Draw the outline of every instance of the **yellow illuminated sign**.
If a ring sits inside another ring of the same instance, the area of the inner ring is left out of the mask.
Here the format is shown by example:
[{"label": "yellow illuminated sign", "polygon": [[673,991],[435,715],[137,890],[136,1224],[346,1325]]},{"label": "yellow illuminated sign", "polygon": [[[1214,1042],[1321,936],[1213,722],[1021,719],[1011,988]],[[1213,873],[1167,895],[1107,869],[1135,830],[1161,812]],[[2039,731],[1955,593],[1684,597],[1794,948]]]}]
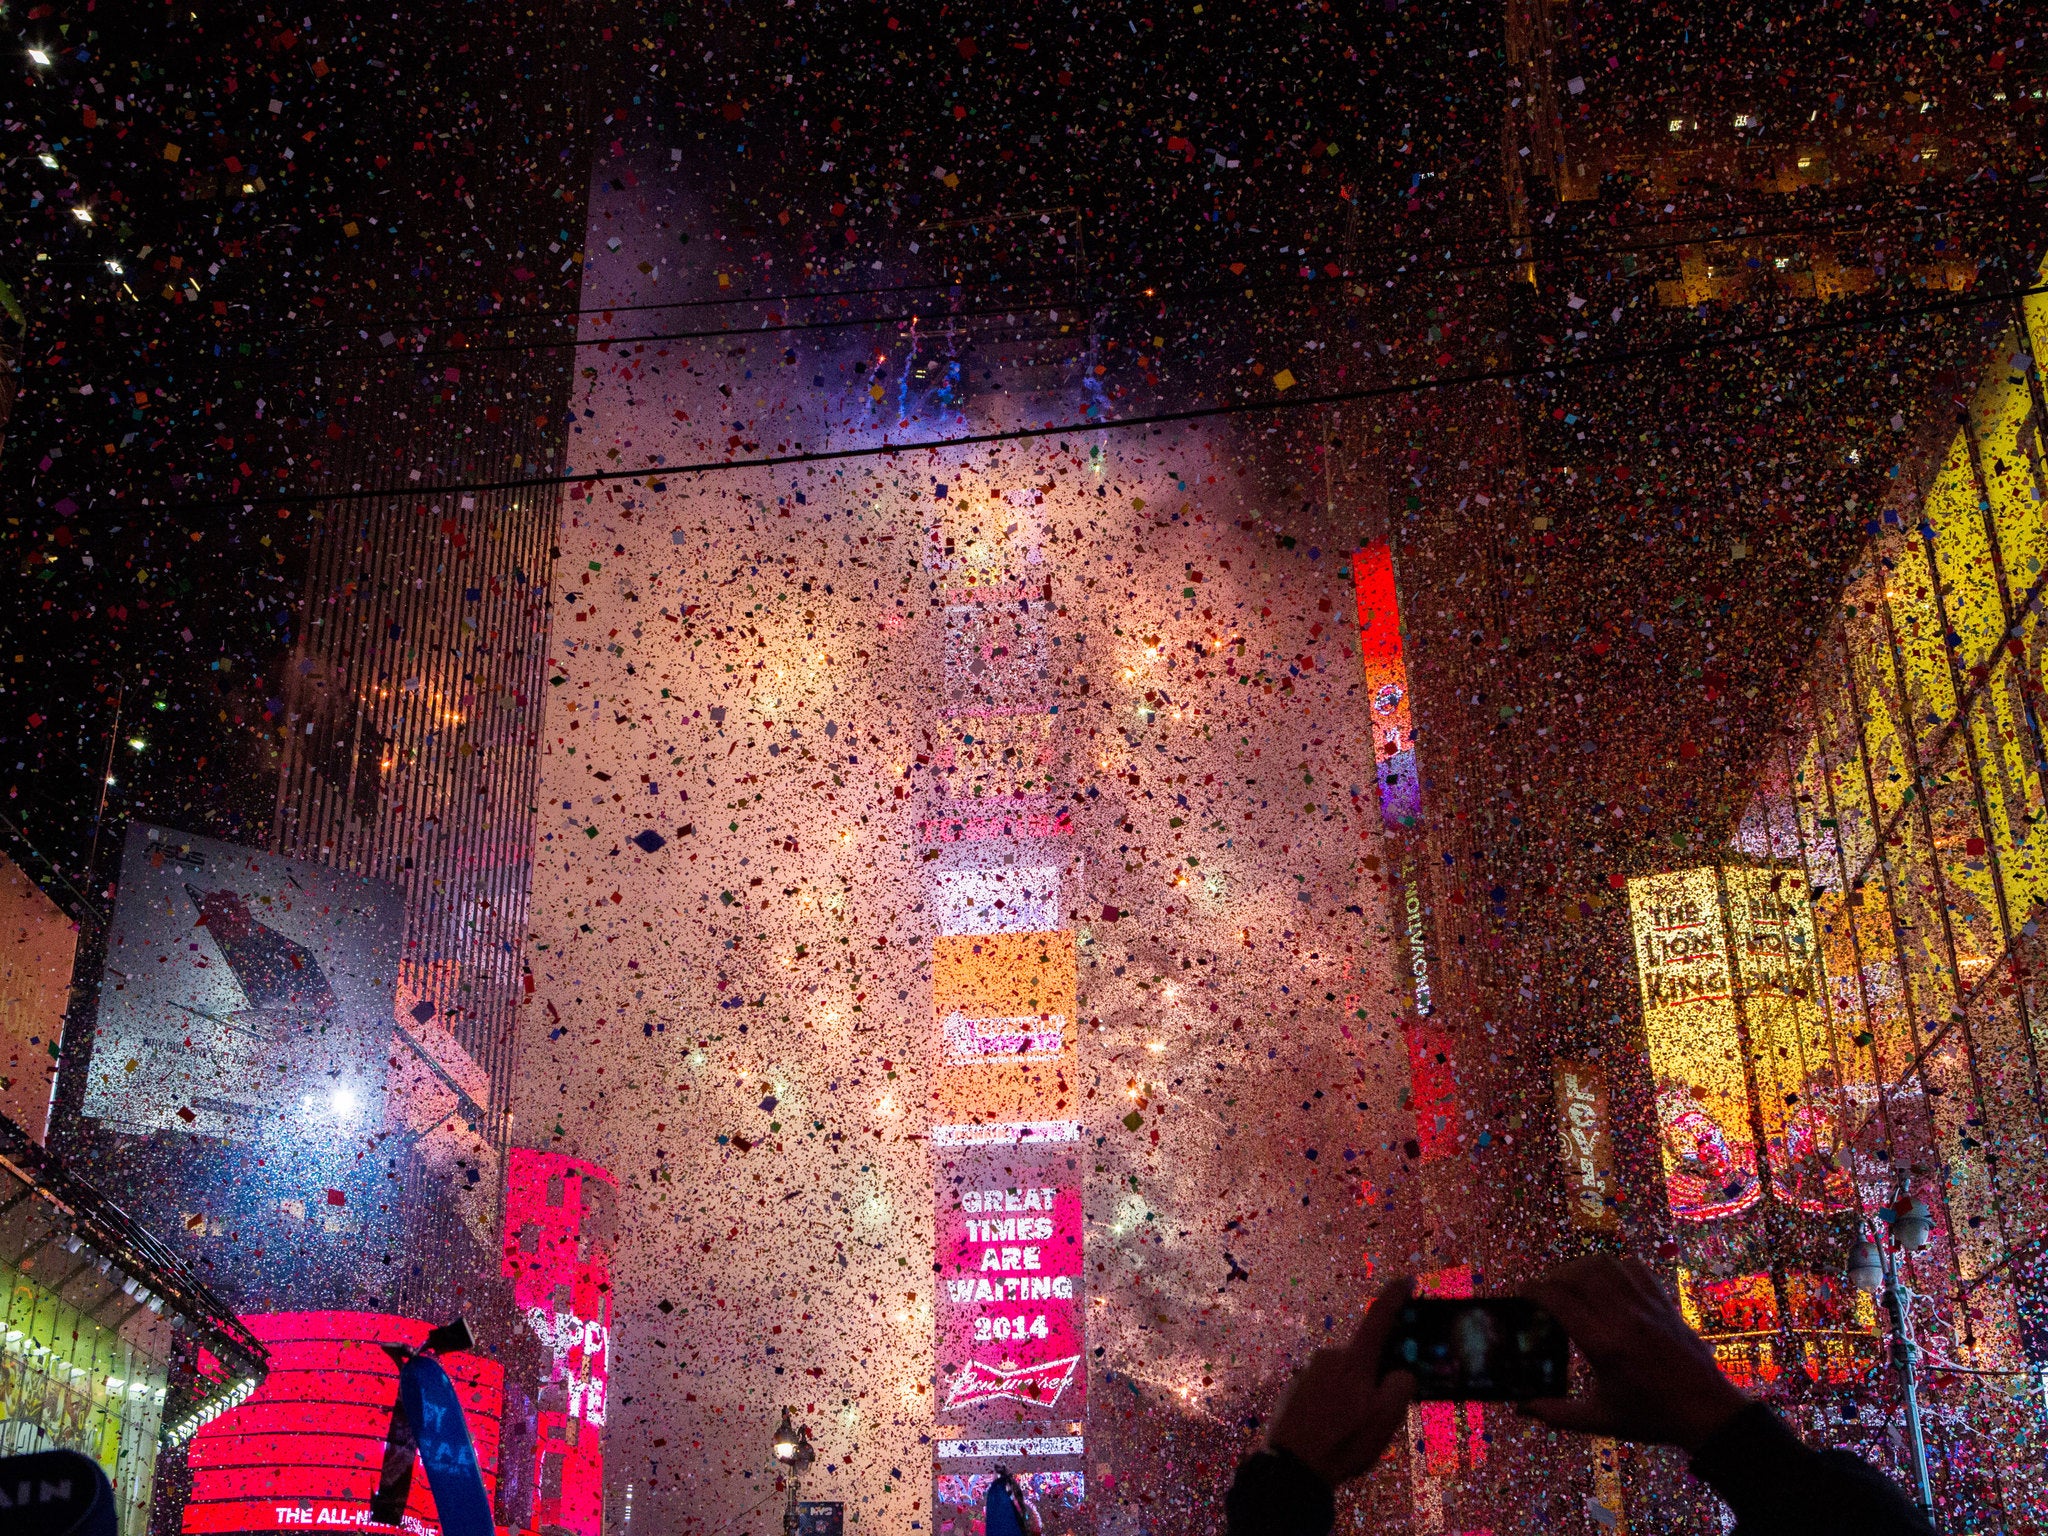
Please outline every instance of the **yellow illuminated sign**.
[{"label": "yellow illuminated sign", "polygon": [[1727,940],[1715,869],[1708,867],[1630,879],[1628,893],[1645,1029],[1654,1080],[1663,1163],[1671,1212],[1679,1219],[1701,1221],[1729,1216],[1757,1204],[1762,1194],[1742,1060]]},{"label": "yellow illuminated sign", "polygon": [[[1633,879],[1628,888],[1647,1038],[1655,1082],[1666,1179],[1672,1213],[1683,1220],[1712,1220],[1753,1206],[1763,1194],[1754,1128],[1760,1121],[1773,1191],[1782,1201],[1809,1212],[1845,1209],[1854,1202],[1847,1170],[1840,1164],[1842,1085],[1820,993],[1814,912],[1804,878],[1792,869],[1732,866],[1699,868]],[[1753,1057],[1744,1062],[1744,1033]]]},{"label": "yellow illuminated sign", "polygon": [[1813,908],[1803,875],[1788,869],[1729,867],[1722,872],[1730,931],[1734,937],[1741,1006],[1752,1044],[1759,1107],[1774,1193],[1788,1204],[1813,1212],[1849,1208],[1854,1198],[1847,1171],[1836,1159],[1841,1142],[1841,1075],[1831,1049],[1819,988]]}]

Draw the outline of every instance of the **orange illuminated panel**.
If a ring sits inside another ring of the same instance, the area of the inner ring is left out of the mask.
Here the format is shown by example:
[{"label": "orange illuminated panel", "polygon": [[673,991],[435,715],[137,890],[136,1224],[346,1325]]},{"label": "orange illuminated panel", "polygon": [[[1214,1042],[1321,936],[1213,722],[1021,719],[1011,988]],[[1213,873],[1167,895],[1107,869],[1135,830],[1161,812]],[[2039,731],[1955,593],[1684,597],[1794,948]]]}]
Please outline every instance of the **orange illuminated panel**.
[{"label": "orange illuminated panel", "polygon": [[934,942],[933,991],[940,1066],[934,1077],[934,1110],[946,1124],[1049,1118],[1067,1109],[1073,1100],[1069,1072],[1076,1039],[1076,957],[1071,932],[939,936]]}]

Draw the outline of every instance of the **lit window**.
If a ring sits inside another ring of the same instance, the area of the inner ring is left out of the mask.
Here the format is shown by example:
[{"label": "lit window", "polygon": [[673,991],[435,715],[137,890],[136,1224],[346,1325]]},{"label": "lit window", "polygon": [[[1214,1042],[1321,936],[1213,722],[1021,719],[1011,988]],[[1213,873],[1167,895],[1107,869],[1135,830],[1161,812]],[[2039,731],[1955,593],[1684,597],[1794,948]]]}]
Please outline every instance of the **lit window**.
[{"label": "lit window", "polygon": [[1733,126],[1738,129],[1748,129],[1756,126],[1757,120],[1753,114],[1747,113],[1736,113],[1733,119]]},{"label": "lit window", "polygon": [[1672,133],[1679,133],[1683,131],[1684,125],[1683,119],[1679,118],[1671,118],[1668,123],[1668,130]]}]

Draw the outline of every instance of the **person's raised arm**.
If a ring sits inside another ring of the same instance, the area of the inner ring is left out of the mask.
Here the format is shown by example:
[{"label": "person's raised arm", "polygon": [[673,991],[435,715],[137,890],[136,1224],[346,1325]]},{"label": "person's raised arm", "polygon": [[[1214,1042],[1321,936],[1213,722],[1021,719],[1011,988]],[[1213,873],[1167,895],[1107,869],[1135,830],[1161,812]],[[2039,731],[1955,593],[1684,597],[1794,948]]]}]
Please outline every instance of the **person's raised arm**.
[{"label": "person's raised arm", "polygon": [[1557,1317],[1593,1371],[1591,1390],[1577,1397],[1531,1401],[1522,1411],[1555,1427],[1639,1442],[1675,1445],[1690,1454],[1692,1471],[1722,1497],[1736,1516],[1738,1536],[1931,1536],[1931,1525],[1900,1490],[1873,1467],[1846,1452],[1809,1450],[1766,1406],[1752,1401],[1721,1374],[1710,1347],[1694,1333],[1651,1271],[1638,1260],[1598,1256],[1565,1265],[1527,1287],[1526,1294]]},{"label": "person's raised arm", "polygon": [[1267,1448],[1242,1462],[1226,1501],[1228,1536],[1326,1536],[1334,1519],[1333,1489],[1371,1469],[1404,1422],[1415,1382],[1405,1370],[1379,1377],[1379,1363],[1399,1313],[1411,1291],[1410,1281],[1400,1278],[1383,1288],[1345,1347],[1318,1350],[1287,1386],[1267,1434]]}]

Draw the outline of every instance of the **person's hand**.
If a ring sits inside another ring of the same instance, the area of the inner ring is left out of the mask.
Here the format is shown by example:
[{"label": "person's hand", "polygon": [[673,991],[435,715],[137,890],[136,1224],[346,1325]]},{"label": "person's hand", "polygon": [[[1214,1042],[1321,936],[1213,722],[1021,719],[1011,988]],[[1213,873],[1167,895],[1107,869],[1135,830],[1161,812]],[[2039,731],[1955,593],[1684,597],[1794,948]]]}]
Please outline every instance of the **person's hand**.
[{"label": "person's hand", "polygon": [[1316,1351],[1285,1391],[1267,1436],[1269,1446],[1290,1453],[1332,1488],[1369,1470],[1404,1423],[1414,1387],[1413,1375],[1401,1370],[1379,1377],[1379,1362],[1398,1315],[1413,1286],[1406,1278],[1389,1281],[1371,1305],[1347,1346]]},{"label": "person's hand", "polygon": [[1719,1370],[1709,1346],[1693,1332],[1650,1270],[1638,1260],[1596,1256],[1565,1264],[1526,1287],[1524,1293],[1557,1317],[1593,1369],[1592,1391],[1576,1397],[1532,1400],[1520,1410],[1554,1427],[1640,1442],[1674,1444],[1692,1453],[1750,1401]]}]

